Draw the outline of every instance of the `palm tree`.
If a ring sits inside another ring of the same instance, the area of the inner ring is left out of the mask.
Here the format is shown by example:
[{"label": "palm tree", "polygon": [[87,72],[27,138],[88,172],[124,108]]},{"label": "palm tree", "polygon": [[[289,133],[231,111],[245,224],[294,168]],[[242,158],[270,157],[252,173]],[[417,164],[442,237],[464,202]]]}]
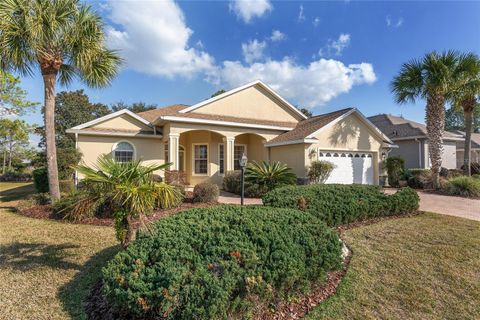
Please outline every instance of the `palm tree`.
[{"label": "palm tree", "polygon": [[7,71],[12,70],[24,75],[32,75],[38,68],[43,78],[44,86],[45,130],[49,187],[51,196],[54,201],[60,198],[55,140],[54,114],[55,96],[55,87],[57,79],[63,85],[69,84],[76,77],[92,87],[102,87],[108,85],[117,72],[120,59],[116,52],[105,48],[105,39],[101,17],[88,6],[79,4],[78,0],[1,0],[0,6],[0,69]]},{"label": "palm tree", "polygon": [[469,53],[460,56],[454,77],[456,86],[452,96],[453,107],[458,110],[462,109],[464,114],[465,128],[464,167],[463,165],[464,175],[471,176],[471,136],[473,124],[473,115],[475,107],[477,103],[477,98],[480,94],[480,58],[475,54]]},{"label": "palm tree", "polygon": [[135,229],[135,220],[143,221],[144,216],[152,212],[154,208],[168,208],[176,206],[183,197],[177,188],[167,184],[155,182],[153,178],[153,171],[163,170],[169,167],[171,163],[159,165],[141,165],[141,160],[132,161],[124,163],[117,162],[108,156],[101,156],[94,166],[79,165],[74,168],[83,176],[82,183],[86,185],[85,194],[81,200],[77,201],[71,210],[71,214],[75,216],[81,216],[86,213],[92,212],[108,203],[108,205],[113,212],[117,237],[121,242],[122,246],[126,247],[132,239]]},{"label": "palm tree", "polygon": [[454,51],[449,51],[440,54],[436,52],[428,53],[421,59],[414,59],[407,63],[403,64],[399,73],[391,83],[391,90],[394,95],[396,102],[400,104],[409,103],[414,103],[418,99],[426,99],[426,119],[427,133],[429,141],[429,152],[432,168],[433,188],[439,188],[439,174],[442,162],[443,146],[443,135],[445,123],[445,102],[450,98],[453,87],[453,75],[459,59],[459,54]]},{"label": "palm tree", "polygon": [[258,162],[254,161],[247,165],[245,176],[246,181],[256,184],[268,190],[271,190],[277,187],[284,185],[296,184],[296,176],[289,167],[282,163],[275,161],[271,162],[267,161],[262,161]]}]

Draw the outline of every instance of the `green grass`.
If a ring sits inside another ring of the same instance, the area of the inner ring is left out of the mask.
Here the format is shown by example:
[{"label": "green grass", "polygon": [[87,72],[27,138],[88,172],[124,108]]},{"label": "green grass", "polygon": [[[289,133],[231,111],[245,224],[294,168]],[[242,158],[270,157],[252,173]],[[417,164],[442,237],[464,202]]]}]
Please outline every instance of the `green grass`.
[{"label": "green grass", "polygon": [[33,183],[29,182],[0,182],[0,202],[6,202],[19,200],[24,199],[28,196],[36,192]]},{"label": "green grass", "polygon": [[0,319],[85,319],[82,303],[90,287],[98,278],[101,267],[119,250],[114,234],[113,228],[71,224],[27,218],[4,209],[0,210]]},{"label": "green grass", "polygon": [[352,249],[353,256],[349,269],[336,294],[309,314],[308,319],[480,319],[480,223],[474,221],[448,216],[429,213],[415,217],[390,220],[346,232],[344,238]]}]

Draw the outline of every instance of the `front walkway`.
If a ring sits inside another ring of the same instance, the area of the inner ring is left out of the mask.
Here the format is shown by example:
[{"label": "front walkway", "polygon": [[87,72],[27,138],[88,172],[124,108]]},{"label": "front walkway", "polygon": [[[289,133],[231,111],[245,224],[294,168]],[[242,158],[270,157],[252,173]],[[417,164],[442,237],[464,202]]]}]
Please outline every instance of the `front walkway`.
[{"label": "front walkway", "polygon": [[[419,190],[415,190],[418,192],[420,199],[420,210],[465,218],[480,221],[480,200],[471,199],[462,197],[441,195]],[[396,192],[396,189],[385,189],[385,193],[390,194]]]},{"label": "front walkway", "polygon": [[[221,190],[220,195],[218,201],[219,203],[228,204],[240,204],[241,200],[240,196],[235,194],[231,193]],[[260,205],[262,204],[262,200],[257,198],[245,198],[243,202],[247,205]]]}]

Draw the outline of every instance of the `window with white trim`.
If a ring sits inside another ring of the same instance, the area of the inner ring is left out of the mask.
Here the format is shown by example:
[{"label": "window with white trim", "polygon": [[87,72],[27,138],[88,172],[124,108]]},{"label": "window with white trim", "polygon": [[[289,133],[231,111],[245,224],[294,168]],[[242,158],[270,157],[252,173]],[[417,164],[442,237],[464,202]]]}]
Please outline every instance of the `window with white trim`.
[{"label": "window with white trim", "polygon": [[246,156],[246,146],[244,145],[235,145],[234,148],[234,170],[241,170],[240,161],[244,153]]},{"label": "window with white trim", "polygon": [[170,144],[166,143],[165,142],[164,147],[165,155],[164,153],[165,159],[165,163],[168,163],[169,161],[169,145]]},{"label": "window with white trim", "polygon": [[133,145],[127,142],[119,142],[115,147],[113,151],[115,161],[122,163],[128,162],[133,160],[134,156],[134,149]]},{"label": "window with white trim", "polygon": [[194,145],[194,174],[208,174],[208,145],[206,144],[197,144],[199,145]]},{"label": "window with white trim", "polygon": [[224,168],[224,159],[225,155],[224,150],[224,144],[219,144],[219,172],[220,174],[224,174],[225,169]]}]

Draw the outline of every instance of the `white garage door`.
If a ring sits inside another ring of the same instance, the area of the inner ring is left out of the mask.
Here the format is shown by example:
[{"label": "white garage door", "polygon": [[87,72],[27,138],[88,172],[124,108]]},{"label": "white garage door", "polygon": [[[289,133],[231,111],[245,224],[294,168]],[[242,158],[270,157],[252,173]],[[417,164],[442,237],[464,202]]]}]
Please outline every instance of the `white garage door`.
[{"label": "white garage door", "polygon": [[327,183],[350,184],[354,183],[359,184],[373,184],[373,166],[372,155],[371,153],[351,152],[340,152],[319,152],[319,160],[323,160],[331,162],[336,166],[330,175],[326,182]]}]

